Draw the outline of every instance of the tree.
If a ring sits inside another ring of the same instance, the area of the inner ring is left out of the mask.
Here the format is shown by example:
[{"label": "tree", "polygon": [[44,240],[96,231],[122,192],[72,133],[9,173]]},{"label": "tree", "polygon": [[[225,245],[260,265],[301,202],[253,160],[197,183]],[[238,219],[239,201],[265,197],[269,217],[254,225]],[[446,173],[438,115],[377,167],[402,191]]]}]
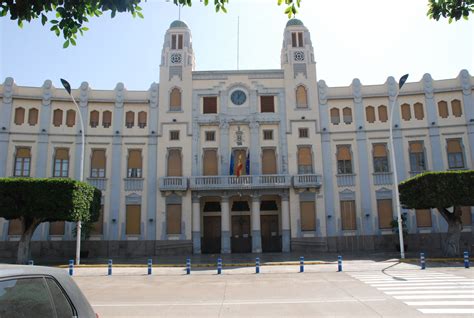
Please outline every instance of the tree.
[{"label": "tree", "polygon": [[444,18],[448,18],[450,24],[454,20],[458,21],[462,18],[468,20],[469,13],[474,13],[474,0],[429,0],[429,8],[427,13],[428,17],[437,21],[442,17]]},{"label": "tree", "polygon": [[461,206],[474,206],[474,170],[469,171],[428,172],[414,177],[403,182],[399,185],[400,200],[402,207],[409,209],[423,209],[436,208],[448,224],[448,230],[444,246],[443,251],[446,256],[456,256],[460,254],[460,236],[462,228],[462,222],[461,217],[462,213]]},{"label": "tree", "polygon": [[22,233],[18,248],[17,263],[22,264],[26,263],[29,259],[31,238],[37,226],[43,222],[66,221],[71,221],[75,222],[79,220],[86,222],[93,222],[98,220],[100,208],[101,191],[85,183],[68,179],[53,178],[49,179],[45,178],[0,178],[0,216],[8,220],[19,219],[22,224]]}]

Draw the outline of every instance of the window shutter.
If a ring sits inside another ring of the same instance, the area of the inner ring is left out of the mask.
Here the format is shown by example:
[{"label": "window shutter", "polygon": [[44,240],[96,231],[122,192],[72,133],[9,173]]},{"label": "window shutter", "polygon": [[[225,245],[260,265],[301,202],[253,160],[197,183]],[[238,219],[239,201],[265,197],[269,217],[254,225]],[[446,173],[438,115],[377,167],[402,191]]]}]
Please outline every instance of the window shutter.
[{"label": "window shutter", "polygon": [[68,160],[69,158],[69,149],[63,148],[57,148],[55,154],[55,159],[58,160]]},{"label": "window shutter", "polygon": [[275,150],[273,149],[263,149],[262,152],[262,174],[276,174],[277,172],[277,166]]},{"label": "window shutter", "polygon": [[301,220],[301,230],[304,231],[313,231],[316,229],[315,206],[314,202],[300,202]]},{"label": "window shutter", "polygon": [[134,126],[134,113],[133,111],[130,111],[126,112],[126,125],[129,129],[130,128]]},{"label": "window shutter", "polygon": [[345,201],[340,201],[341,213],[342,230],[356,230],[357,227],[356,222],[355,203],[356,202],[352,200],[349,200]]},{"label": "window shutter", "polygon": [[261,106],[261,112],[275,112],[274,105],[274,96],[260,96]]},{"label": "window shutter", "polygon": [[144,111],[140,111],[138,114],[138,124],[140,128],[144,128],[146,126],[147,120],[147,113]]},{"label": "window shutter", "polygon": [[452,112],[455,117],[460,117],[462,116],[462,112],[461,103],[459,100],[455,99],[456,100],[451,101]]},{"label": "window shutter", "polygon": [[22,223],[20,219],[11,219],[13,220],[9,220],[8,231],[8,235],[22,235],[23,233],[23,227]]},{"label": "window shutter", "polygon": [[424,119],[424,115],[423,104],[421,103],[415,103],[414,106],[414,111],[415,117],[417,120],[421,120]]},{"label": "window shutter", "polygon": [[68,110],[66,113],[66,125],[69,127],[73,127],[75,125],[75,121],[76,113],[74,110]]},{"label": "window shutter", "polygon": [[30,148],[20,147],[22,148],[17,148],[16,155],[17,158],[30,158],[31,156]]},{"label": "window shutter", "polygon": [[106,165],[106,161],[105,150],[100,149],[96,149],[92,151],[92,160],[91,165],[93,169],[105,169]]},{"label": "window shutter", "polygon": [[139,205],[127,205],[126,208],[126,235],[138,235],[140,234],[141,212],[141,206]]},{"label": "window shutter", "polygon": [[411,142],[409,145],[410,153],[423,153],[423,144],[424,143],[416,141],[418,142]]},{"label": "window shutter", "polygon": [[307,92],[305,87],[301,85],[297,87],[296,93],[296,97],[297,107],[302,108],[306,108],[308,107],[307,96]]},{"label": "window shutter", "polygon": [[448,140],[447,141],[447,149],[448,153],[458,153],[462,152],[462,149],[461,144],[459,139],[450,139]]},{"label": "window shutter", "polygon": [[387,157],[386,146],[385,144],[374,144],[373,147],[373,152],[374,150],[373,156],[376,157]]},{"label": "window shutter", "polygon": [[58,221],[54,222],[50,222],[49,233],[51,235],[60,235],[58,236],[64,235],[65,231],[65,222],[63,221]]},{"label": "window shutter", "polygon": [[367,122],[372,123],[376,122],[375,121],[375,110],[373,106],[367,106],[366,109],[366,118]]},{"label": "window shutter", "polygon": [[25,111],[25,109],[21,107],[15,109],[15,117],[14,121],[16,125],[20,125],[24,123]]},{"label": "window shutter", "polygon": [[141,169],[142,167],[142,161],[141,150],[135,149],[131,150],[129,150],[128,161],[128,169]]},{"label": "window shutter", "polygon": [[352,123],[352,112],[351,108],[347,107],[344,107],[343,110],[343,120],[345,124],[348,124]]},{"label": "window shutter", "polygon": [[181,93],[179,89],[177,88],[173,88],[170,94],[170,110],[173,111],[177,111],[181,110]]},{"label": "window shutter", "polygon": [[432,226],[431,211],[428,209],[416,209],[416,217],[417,227],[430,227]]},{"label": "window shutter", "polygon": [[168,153],[168,171],[167,175],[170,176],[182,176],[182,165],[181,150],[177,149],[170,149]]},{"label": "window shutter", "polygon": [[37,109],[35,108],[33,108],[29,110],[28,117],[28,121],[29,125],[33,126],[37,124],[38,122],[38,113],[39,113]]},{"label": "window shutter", "polygon": [[378,215],[379,221],[379,228],[382,229],[390,229],[391,227],[391,222],[393,219],[392,204],[392,200],[390,199],[385,199],[383,200],[377,200]]},{"label": "window shutter", "polygon": [[217,150],[213,149],[206,149],[208,150],[204,150],[203,163],[204,164],[203,175],[208,176],[213,176],[218,175],[218,167]]},{"label": "window shutter", "polygon": [[447,102],[445,101],[442,101],[438,102],[438,108],[439,116],[443,118],[447,118],[448,116],[448,111]]},{"label": "window shutter", "polygon": [[382,122],[386,122],[388,119],[387,107],[384,105],[380,105],[378,108],[379,121],[380,120]]},{"label": "window shutter", "polygon": [[63,111],[59,109],[55,109],[53,113],[53,125],[56,127],[58,127],[62,125],[62,121]]},{"label": "window shutter", "polygon": [[[97,127],[99,122],[99,112],[97,111],[91,111],[90,114],[90,126],[93,128]],[[105,113],[103,114],[104,118],[103,122],[105,122]]]},{"label": "window shutter", "polygon": [[402,104],[401,107],[402,119],[406,121],[409,121],[411,118],[411,114],[410,105],[405,103],[406,104]]},{"label": "window shutter", "polygon": [[167,204],[166,208],[167,208],[166,216],[167,218],[166,222],[167,230],[167,234],[181,234],[181,223],[182,213],[181,204]]},{"label": "window shutter", "polygon": [[330,110],[331,122],[331,123],[336,125],[340,123],[340,113],[338,108],[333,108]]},{"label": "window shutter", "polygon": [[461,217],[462,225],[465,226],[472,226],[472,222],[471,207],[469,206],[463,206],[461,207],[462,213]]},{"label": "window shutter", "polygon": [[309,147],[299,147],[298,150],[298,165],[304,165],[311,166],[312,164],[312,159],[311,148]]},{"label": "window shutter", "polygon": [[350,147],[348,146],[342,145],[344,146],[338,146],[337,149],[337,160],[351,160],[351,158]]},{"label": "window shutter", "polygon": [[203,97],[203,113],[206,114],[213,113],[217,113],[217,97]]},{"label": "window shutter", "polygon": [[[103,127],[106,128],[110,127],[111,126],[112,118],[112,112],[110,111],[104,111],[103,114]],[[97,120],[98,122],[98,117]]]}]

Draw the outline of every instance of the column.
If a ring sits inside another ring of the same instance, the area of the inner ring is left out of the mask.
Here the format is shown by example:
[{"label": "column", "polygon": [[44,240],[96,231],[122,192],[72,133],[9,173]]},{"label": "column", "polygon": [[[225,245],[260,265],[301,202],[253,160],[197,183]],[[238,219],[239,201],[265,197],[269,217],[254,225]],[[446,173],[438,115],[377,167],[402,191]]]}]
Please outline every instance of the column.
[{"label": "column", "polygon": [[10,126],[13,101],[13,91],[14,81],[12,77],[7,77],[3,85],[3,98],[0,104],[0,177],[7,177],[7,173],[6,169],[8,158],[9,130]]},{"label": "column", "polygon": [[193,249],[193,253],[196,254],[201,254],[201,231],[200,227],[201,223],[200,214],[200,197],[195,193],[193,193],[192,198],[192,231]]},{"label": "column", "polygon": [[289,196],[286,192],[281,195],[281,210],[282,216],[281,214],[282,226],[282,252],[290,252],[290,245],[291,241],[290,230],[290,226],[289,203]]},{"label": "column", "polygon": [[222,254],[229,253],[231,252],[230,241],[230,217],[229,198],[227,195],[223,195],[221,201],[221,252]]},{"label": "column", "polygon": [[252,252],[255,253],[261,253],[262,251],[261,242],[260,207],[260,199],[258,195],[252,195],[251,217],[252,239]]},{"label": "column", "polygon": [[253,121],[249,123],[250,133],[250,150],[249,148],[250,154],[250,174],[253,175],[257,175],[261,174],[260,164],[260,160],[259,133],[259,123],[255,121]]}]

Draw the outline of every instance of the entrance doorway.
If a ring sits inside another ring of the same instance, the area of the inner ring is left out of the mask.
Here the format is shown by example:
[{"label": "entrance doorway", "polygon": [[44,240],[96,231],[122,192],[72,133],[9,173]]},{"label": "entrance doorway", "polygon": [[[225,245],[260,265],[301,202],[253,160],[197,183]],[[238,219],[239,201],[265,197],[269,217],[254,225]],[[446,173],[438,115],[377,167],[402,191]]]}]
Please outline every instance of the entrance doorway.
[{"label": "entrance doorway", "polygon": [[240,215],[238,216],[232,216],[232,230],[231,245],[232,253],[251,253],[251,247],[250,224],[250,215]]},{"label": "entrance doorway", "polygon": [[201,244],[201,249],[202,253],[213,254],[219,254],[221,251],[221,216],[203,216],[203,236]]},{"label": "entrance doorway", "polygon": [[261,230],[262,252],[282,252],[282,247],[281,237],[279,234],[279,215],[261,215]]}]

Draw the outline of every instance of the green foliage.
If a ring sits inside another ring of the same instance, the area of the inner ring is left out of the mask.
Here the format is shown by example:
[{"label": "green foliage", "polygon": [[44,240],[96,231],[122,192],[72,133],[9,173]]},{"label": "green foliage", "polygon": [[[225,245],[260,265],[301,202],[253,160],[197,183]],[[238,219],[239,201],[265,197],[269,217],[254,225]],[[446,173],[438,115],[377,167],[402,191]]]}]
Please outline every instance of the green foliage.
[{"label": "green foliage", "polygon": [[[54,32],[58,37],[62,34],[65,40],[63,44],[63,48],[67,48],[71,44],[75,47],[78,33],[82,34],[89,29],[83,26],[92,17],[99,17],[104,13],[110,11],[111,18],[114,18],[117,13],[129,12],[133,17],[145,18],[142,13],[142,9],[139,5],[143,0],[44,0],[40,1],[36,0],[24,0],[20,1],[0,1],[0,17],[5,16],[9,13],[11,20],[17,20],[19,27],[22,27],[24,21],[30,21],[36,19],[41,19],[41,23],[44,25],[48,22],[48,17],[46,14],[55,12],[56,19],[49,20],[51,26],[50,31]],[[298,12],[297,7],[299,8],[301,0],[277,0],[278,5],[286,4],[285,13],[290,18]],[[226,6],[230,0],[214,0],[215,12],[227,12]],[[174,4],[191,7],[192,5],[192,0],[173,0]],[[204,0],[204,5],[208,5],[210,0]]]},{"label": "green foliage", "polygon": [[0,216],[9,219],[15,219],[21,217],[26,219],[37,220],[41,222],[64,221],[76,221],[80,219],[85,222],[93,222],[99,219],[101,191],[85,183],[69,179],[51,178],[52,179],[34,178],[0,178]]},{"label": "green foliage", "polygon": [[438,21],[441,17],[448,18],[449,24],[454,20],[458,21],[462,18],[468,20],[469,14],[474,13],[474,0],[429,0],[429,7],[427,15],[430,19],[434,19]]},{"label": "green foliage", "polygon": [[[402,222],[402,231],[404,235],[407,235],[408,233],[407,220],[406,214],[401,214]],[[398,218],[394,218],[390,223],[393,233],[398,234],[398,227],[399,229],[398,222]]]},{"label": "green foliage", "polygon": [[455,206],[474,206],[474,170],[469,171],[428,172],[416,176],[403,182],[399,185],[400,201],[404,208],[413,209],[444,208]]}]

